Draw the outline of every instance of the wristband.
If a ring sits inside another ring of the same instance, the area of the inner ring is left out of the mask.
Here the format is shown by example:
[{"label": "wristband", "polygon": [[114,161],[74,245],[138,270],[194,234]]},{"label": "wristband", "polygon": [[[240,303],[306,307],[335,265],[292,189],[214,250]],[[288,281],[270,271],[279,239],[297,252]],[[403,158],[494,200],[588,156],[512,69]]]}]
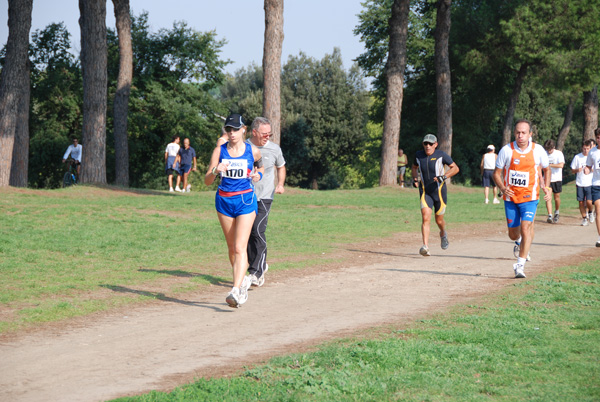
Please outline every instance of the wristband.
[{"label": "wristband", "polygon": [[218,175],[217,170],[217,166],[216,166],[212,169],[211,173],[215,176],[217,176]]},{"label": "wristband", "polygon": [[260,172],[256,172],[258,173],[260,177],[259,181],[262,180],[263,176],[264,175]]}]

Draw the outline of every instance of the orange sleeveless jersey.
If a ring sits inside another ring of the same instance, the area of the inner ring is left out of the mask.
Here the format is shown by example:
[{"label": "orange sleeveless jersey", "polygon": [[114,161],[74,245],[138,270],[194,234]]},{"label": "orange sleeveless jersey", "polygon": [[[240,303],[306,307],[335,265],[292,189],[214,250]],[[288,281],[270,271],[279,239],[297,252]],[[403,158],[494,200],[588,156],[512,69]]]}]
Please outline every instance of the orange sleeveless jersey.
[{"label": "orange sleeveless jersey", "polygon": [[510,146],[512,150],[511,162],[508,169],[505,169],[504,176],[504,184],[508,187],[510,186],[515,194],[508,200],[504,194],[504,199],[516,203],[522,203],[537,200],[539,199],[539,171],[535,162],[534,153],[535,143],[532,142],[529,152],[522,153],[515,149],[514,142],[511,142]]}]

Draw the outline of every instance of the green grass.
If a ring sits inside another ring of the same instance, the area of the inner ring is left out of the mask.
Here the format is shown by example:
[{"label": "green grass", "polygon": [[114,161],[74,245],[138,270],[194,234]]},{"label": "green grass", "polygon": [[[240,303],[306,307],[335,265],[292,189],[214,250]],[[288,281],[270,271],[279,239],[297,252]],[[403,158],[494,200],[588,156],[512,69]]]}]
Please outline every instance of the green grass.
[{"label": "green grass", "polygon": [[[0,308],[7,310],[0,323],[0,333],[40,322],[54,321],[104,310],[151,298],[159,298],[160,294],[190,291],[195,287],[228,282],[230,278],[225,243],[214,209],[214,192],[196,192],[184,195],[155,192],[129,192],[114,188],[78,187],[58,190],[28,190],[0,189]],[[369,190],[321,191],[291,190],[275,199],[268,229],[269,257],[272,269],[299,269],[327,261],[331,252],[342,245],[386,237],[398,232],[419,232],[420,220],[417,191],[413,189],[378,188]],[[504,219],[502,207],[482,204],[483,194],[480,188],[454,187],[449,191],[449,205],[446,217],[450,225],[495,222],[502,228]],[[565,186],[563,211],[575,208],[574,187]],[[133,286],[147,288],[148,292],[126,291]]]},{"label": "green grass", "polygon": [[264,365],[251,369],[231,378],[202,379],[195,383],[178,388],[170,393],[152,392],[145,395],[117,400],[141,402],[218,400],[223,401],[479,401],[600,401],[600,259],[579,265],[563,268],[516,285],[499,295],[489,298],[478,305],[460,306],[447,313],[413,324],[408,328],[386,328],[375,334],[367,334],[366,339],[350,339],[331,342],[314,352],[274,358]]}]

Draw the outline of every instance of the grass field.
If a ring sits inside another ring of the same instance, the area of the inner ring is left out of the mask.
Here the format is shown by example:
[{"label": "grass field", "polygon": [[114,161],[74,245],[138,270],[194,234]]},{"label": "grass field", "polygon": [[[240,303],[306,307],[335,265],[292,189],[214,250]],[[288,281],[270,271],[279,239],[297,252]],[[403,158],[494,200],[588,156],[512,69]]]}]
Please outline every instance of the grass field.
[{"label": "grass field", "polygon": [[[214,209],[214,192],[171,194],[164,192],[123,191],[119,189],[80,186],[61,190],[28,190],[4,189],[0,191],[0,313],[0,333],[40,323],[84,315],[151,298],[160,298],[165,293],[182,293],[212,283],[228,282],[230,278],[225,242]],[[385,237],[397,232],[413,232],[418,236],[420,221],[417,194],[415,189],[381,188],[365,190],[339,191],[311,191],[292,189],[275,200],[267,234],[269,242],[269,259],[272,269],[298,269],[327,261],[327,254],[340,245]],[[452,187],[450,191],[447,219],[451,229],[460,225],[495,221],[503,229],[503,210],[501,206],[483,205],[481,188]],[[575,210],[574,188],[565,186],[563,212]],[[160,288],[160,292],[119,292],[124,287],[141,285]]]},{"label": "grass field", "polygon": [[570,266],[519,284],[477,305],[458,306],[451,312],[418,322],[406,328],[385,328],[359,339],[349,339],[332,342],[314,352],[274,358],[266,364],[246,371],[242,374],[231,378],[203,379],[168,393],[153,392],[137,397],[117,399],[121,402],[197,401],[206,400],[231,401],[377,401],[391,400],[414,401],[600,401],[600,259],[577,266]]}]

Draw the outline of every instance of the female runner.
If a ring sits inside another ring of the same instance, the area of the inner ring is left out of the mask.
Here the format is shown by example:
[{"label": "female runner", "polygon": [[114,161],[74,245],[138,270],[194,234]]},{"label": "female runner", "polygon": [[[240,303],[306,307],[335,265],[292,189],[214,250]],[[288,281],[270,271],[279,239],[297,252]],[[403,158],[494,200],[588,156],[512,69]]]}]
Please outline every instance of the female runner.
[{"label": "female runner", "polygon": [[229,257],[233,270],[233,287],[226,299],[230,307],[239,307],[247,301],[250,284],[244,277],[248,266],[247,253],[247,246],[257,209],[257,202],[253,189],[253,182],[257,182],[262,178],[264,171],[260,150],[243,140],[247,129],[240,114],[232,114],[227,118],[224,126],[228,136],[228,142],[216,147],[212,155],[208,170],[205,176],[205,184],[209,185],[213,183],[217,175],[221,175],[221,181],[216,196],[215,202],[217,213],[228,247]]}]

